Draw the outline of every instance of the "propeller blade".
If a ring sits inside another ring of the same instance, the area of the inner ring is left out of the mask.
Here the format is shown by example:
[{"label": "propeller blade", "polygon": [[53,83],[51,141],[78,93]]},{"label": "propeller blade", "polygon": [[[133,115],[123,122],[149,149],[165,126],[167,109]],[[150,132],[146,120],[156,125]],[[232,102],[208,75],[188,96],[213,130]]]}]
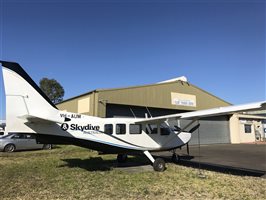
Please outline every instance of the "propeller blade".
[{"label": "propeller blade", "polygon": [[181,131],[183,130],[179,127],[175,125],[175,127],[174,125],[175,131]]},{"label": "propeller blade", "polygon": [[200,124],[197,124],[197,125],[193,127],[193,128],[188,131],[191,133],[192,133],[197,130],[200,126]]},{"label": "propeller blade", "polygon": [[187,154],[190,155],[189,148],[189,144],[187,142]]}]

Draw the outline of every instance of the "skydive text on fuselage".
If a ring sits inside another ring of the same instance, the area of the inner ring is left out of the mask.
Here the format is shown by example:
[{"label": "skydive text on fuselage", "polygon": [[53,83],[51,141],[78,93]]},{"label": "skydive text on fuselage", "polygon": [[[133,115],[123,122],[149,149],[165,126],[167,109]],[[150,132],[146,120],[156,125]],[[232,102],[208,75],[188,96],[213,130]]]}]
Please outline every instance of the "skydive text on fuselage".
[{"label": "skydive text on fuselage", "polygon": [[93,130],[98,131],[100,128],[100,126],[94,126],[90,124],[89,124],[85,126],[81,126],[77,124],[71,124],[70,129],[71,130],[78,130],[82,131]]}]

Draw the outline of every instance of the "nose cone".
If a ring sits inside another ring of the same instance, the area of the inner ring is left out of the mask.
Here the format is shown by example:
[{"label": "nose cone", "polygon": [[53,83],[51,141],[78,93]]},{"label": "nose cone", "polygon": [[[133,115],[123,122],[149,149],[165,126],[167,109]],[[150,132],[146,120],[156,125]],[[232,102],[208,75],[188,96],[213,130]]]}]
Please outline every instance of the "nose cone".
[{"label": "nose cone", "polygon": [[190,141],[191,137],[191,133],[187,132],[182,132],[178,134],[178,136],[182,141],[184,144],[185,144]]}]

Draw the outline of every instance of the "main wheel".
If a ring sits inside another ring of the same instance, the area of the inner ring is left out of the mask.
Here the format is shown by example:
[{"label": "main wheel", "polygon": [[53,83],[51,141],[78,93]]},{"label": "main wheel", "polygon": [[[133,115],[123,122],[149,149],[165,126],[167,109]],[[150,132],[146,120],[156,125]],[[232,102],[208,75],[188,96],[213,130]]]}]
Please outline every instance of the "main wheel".
[{"label": "main wheel", "polygon": [[162,158],[159,158],[155,159],[155,160],[153,164],[153,167],[155,171],[161,172],[165,170],[165,162]]},{"label": "main wheel", "polygon": [[127,155],[125,154],[119,154],[118,153],[117,158],[118,163],[125,163],[127,160]]},{"label": "main wheel", "polygon": [[7,144],[4,148],[4,152],[14,152],[16,148],[14,144]]},{"label": "main wheel", "polygon": [[48,150],[52,149],[52,145],[50,144],[44,144],[43,146],[43,150]]}]

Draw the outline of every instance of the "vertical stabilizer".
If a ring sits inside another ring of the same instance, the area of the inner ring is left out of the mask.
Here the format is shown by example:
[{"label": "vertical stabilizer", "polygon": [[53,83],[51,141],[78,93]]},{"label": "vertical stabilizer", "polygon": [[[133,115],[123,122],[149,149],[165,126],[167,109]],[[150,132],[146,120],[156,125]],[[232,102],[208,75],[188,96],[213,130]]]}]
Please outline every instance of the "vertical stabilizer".
[{"label": "vertical stabilizer", "polygon": [[35,132],[25,125],[27,121],[27,116],[36,116],[42,118],[54,118],[58,115],[58,111],[56,107],[30,77],[22,68],[18,63],[2,61],[0,61],[2,65],[4,83],[6,99],[6,130],[9,132]]}]

